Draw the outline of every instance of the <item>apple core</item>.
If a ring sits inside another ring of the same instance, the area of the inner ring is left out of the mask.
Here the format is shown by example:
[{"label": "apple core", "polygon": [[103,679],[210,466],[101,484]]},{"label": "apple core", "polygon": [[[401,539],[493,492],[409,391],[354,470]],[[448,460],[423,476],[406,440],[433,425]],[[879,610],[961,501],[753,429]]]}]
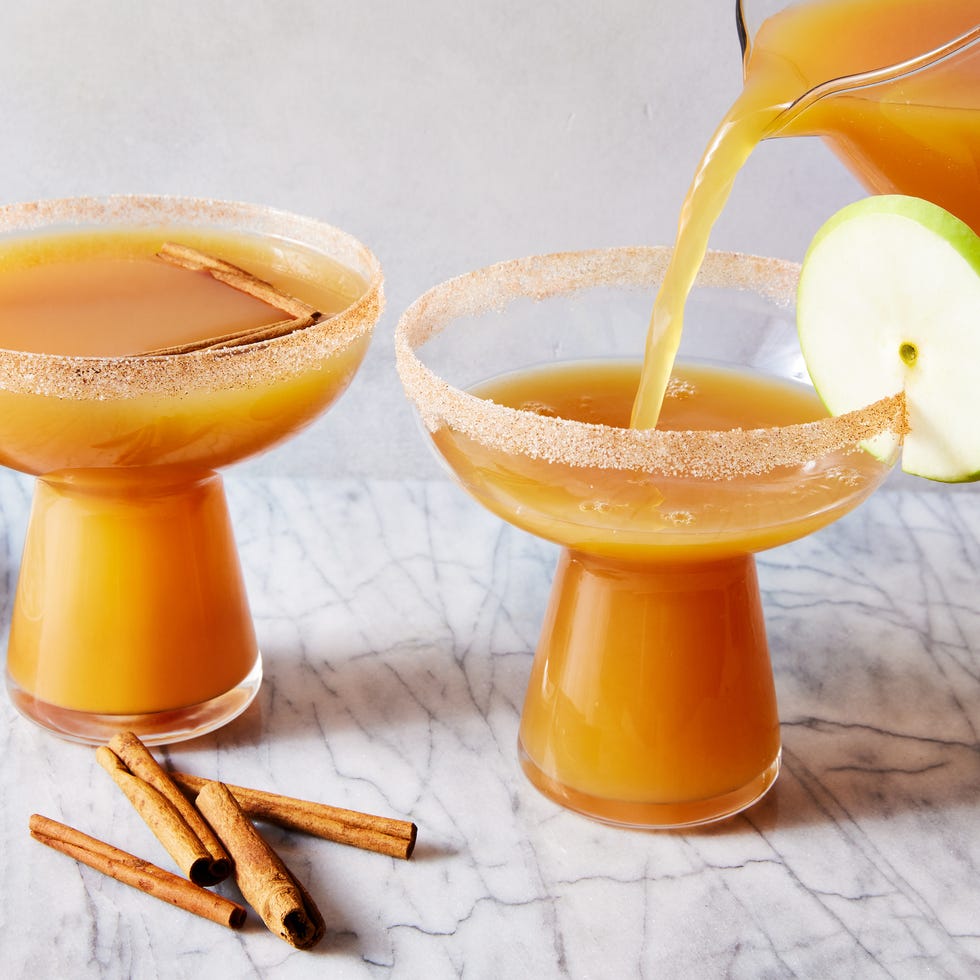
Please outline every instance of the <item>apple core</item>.
[{"label": "apple core", "polygon": [[906,365],[911,367],[916,362],[918,355],[918,351],[915,344],[908,342],[903,342],[899,349],[899,354],[902,360]]}]

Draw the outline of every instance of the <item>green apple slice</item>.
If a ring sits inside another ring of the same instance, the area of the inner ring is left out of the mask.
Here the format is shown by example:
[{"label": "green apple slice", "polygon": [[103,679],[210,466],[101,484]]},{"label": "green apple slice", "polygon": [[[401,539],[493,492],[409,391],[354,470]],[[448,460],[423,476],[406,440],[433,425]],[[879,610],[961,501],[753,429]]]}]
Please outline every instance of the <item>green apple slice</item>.
[{"label": "green apple slice", "polygon": [[[802,353],[815,388],[831,414],[842,414],[904,390],[909,428],[902,451],[902,468],[909,473],[948,483],[980,479],[980,239],[966,224],[938,206],[918,198],[888,195],[865,198],[842,209],[824,224],[813,239],[803,263],[798,293],[797,318]],[[895,438],[887,434],[869,442],[865,448],[882,458],[895,451]]]}]

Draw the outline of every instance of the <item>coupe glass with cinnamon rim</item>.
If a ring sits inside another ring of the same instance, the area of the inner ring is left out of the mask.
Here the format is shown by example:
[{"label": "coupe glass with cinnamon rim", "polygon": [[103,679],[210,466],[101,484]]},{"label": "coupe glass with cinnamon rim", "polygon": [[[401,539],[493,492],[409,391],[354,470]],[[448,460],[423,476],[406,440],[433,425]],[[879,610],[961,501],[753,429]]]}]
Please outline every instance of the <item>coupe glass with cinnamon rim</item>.
[{"label": "coupe glass with cinnamon rim", "polygon": [[81,356],[0,349],[0,464],[37,477],[8,643],[7,688],[14,704],[28,718],[68,739],[102,743],[119,729],[132,729],[150,744],[177,741],[215,729],[243,711],[260,687],[262,669],[221,479],[216,470],[280,443],[319,416],[348,386],[363,357],[382,306],[382,275],[375,257],[350,235],[315,220],[247,204],[172,198],[129,196],[41,202],[0,208],[0,278],[10,255],[58,236],[129,234],[160,242],[235,241],[240,266],[253,260],[299,294],[304,288],[332,301],[331,315],[282,337],[232,347],[163,355]]},{"label": "coupe glass with cinnamon rim", "polygon": [[[753,554],[818,530],[858,505],[885,479],[897,454],[904,413],[900,397],[830,420],[809,386],[795,333],[792,306],[799,267],[788,262],[709,252],[689,304],[681,353],[657,431],[627,428],[650,306],[670,252],[665,248],[637,248],[533,257],[487,268],[433,288],[404,313],[395,334],[399,373],[436,448],[464,489],[504,520],[561,546],[558,567],[527,689],[517,748],[524,771],[537,789],[564,806],[606,822],[646,828],[678,827],[722,819],[752,804],[774,783],[781,762],[777,707]],[[873,439],[876,456],[861,447]]]}]

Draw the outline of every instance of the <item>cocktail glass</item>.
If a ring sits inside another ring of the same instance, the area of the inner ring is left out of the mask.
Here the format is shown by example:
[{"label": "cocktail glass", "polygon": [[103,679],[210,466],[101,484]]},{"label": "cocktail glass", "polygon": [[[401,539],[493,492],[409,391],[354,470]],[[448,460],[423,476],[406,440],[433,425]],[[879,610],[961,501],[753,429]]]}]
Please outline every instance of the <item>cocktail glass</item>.
[{"label": "cocktail glass", "polygon": [[[977,172],[980,165],[980,17],[975,3],[965,0],[936,4],[926,0],[912,0],[851,3],[838,0],[809,0],[792,4],[775,0],[736,0],[736,27],[743,54],[746,89],[757,88],[762,105],[783,93],[786,101],[768,136],[818,135],[871,192],[904,194],[928,199],[957,215],[980,234],[980,197],[977,193]],[[800,20],[800,8],[823,8],[829,13],[803,30],[775,26]]]},{"label": "cocktail glass", "polygon": [[128,196],[51,201],[0,208],[0,235],[8,238],[112,229],[152,229],[162,241],[231,234],[275,266],[288,281],[335,281],[347,305],[334,315],[278,339],[232,348],[163,356],[79,357],[0,350],[0,463],[37,477],[8,643],[7,683],[12,702],[26,717],[71,740],[102,743],[119,729],[133,730],[149,744],[178,741],[213,730],[242,712],[259,690],[262,669],[222,483],[216,470],[269,448],[315,420],[348,386],[363,357],[382,306],[382,275],[375,257],[350,235],[315,220],[247,204],[159,197]]},{"label": "cocktail glass", "polygon": [[[397,365],[404,385],[443,460],[468,493],[504,520],[561,546],[555,581],[531,672],[520,728],[519,757],[528,779],[553,801],[603,821],[645,828],[677,827],[713,821],[736,813],[762,796],[776,779],[781,760],[777,707],[753,554],[815,531],[851,510],[884,480],[894,459],[903,413],[900,399],[887,400],[847,416],[773,428],[691,432],[632,429],[545,415],[531,400],[523,408],[495,402],[468,391],[482,379],[528,365],[634,354],[642,349],[650,301],[670,256],[667,248],[636,248],[543,256],[497,265],[435,287],[404,313],[396,332]],[[681,356],[807,383],[791,313],[798,268],[788,262],[709,252],[689,304]],[[883,462],[860,447],[871,437],[891,440]],[[810,417],[824,416],[816,401]]]}]

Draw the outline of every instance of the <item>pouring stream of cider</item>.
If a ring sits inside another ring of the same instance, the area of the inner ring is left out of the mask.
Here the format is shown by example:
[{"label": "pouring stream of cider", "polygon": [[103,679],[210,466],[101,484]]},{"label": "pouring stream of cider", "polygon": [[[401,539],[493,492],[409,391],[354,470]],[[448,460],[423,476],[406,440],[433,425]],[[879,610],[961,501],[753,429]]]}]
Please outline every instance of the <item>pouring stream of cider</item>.
[{"label": "pouring stream of cider", "polygon": [[783,10],[763,23],[747,54],[744,88],[719,125],[704,154],[682,206],[673,255],[655,301],[646,343],[641,380],[630,421],[634,428],[655,428],[681,337],[685,303],[705,254],[711,229],[725,205],[739,171],[759,141],[773,136],[820,135],[873,193],[905,193],[926,198],[953,212],[980,233],[980,198],[975,191],[980,164],[980,44],[972,44],[964,57],[951,58],[926,71],[795,107],[796,101],[819,85],[841,77],[901,63],[933,49],[978,26],[977,0],[945,0],[941,5],[915,0],[810,0]]}]

